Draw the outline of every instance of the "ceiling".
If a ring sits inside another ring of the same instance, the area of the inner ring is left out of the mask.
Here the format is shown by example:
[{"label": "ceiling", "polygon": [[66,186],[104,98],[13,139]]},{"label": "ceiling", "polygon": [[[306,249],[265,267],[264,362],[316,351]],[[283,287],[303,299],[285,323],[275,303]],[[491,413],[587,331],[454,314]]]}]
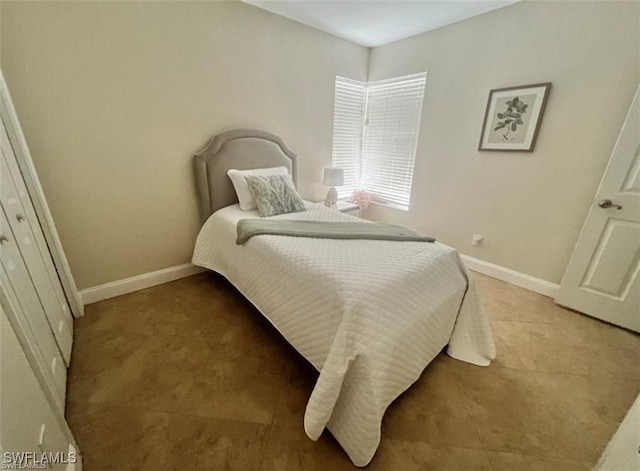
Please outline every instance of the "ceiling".
[{"label": "ceiling", "polygon": [[367,47],[375,47],[428,31],[515,3],[521,0],[416,0],[412,1],[400,0],[272,0],[241,0],[247,3]]}]

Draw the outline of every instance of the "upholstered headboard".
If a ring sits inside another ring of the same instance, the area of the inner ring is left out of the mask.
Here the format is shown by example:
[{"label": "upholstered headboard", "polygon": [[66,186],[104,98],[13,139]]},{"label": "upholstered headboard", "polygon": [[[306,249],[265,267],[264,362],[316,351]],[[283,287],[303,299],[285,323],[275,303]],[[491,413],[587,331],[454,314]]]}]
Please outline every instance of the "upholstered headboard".
[{"label": "upholstered headboard", "polygon": [[289,169],[294,182],[297,183],[296,174],[296,162],[297,156],[286,146],[281,138],[266,131],[250,129],[238,129],[219,134],[213,137],[205,147],[195,155],[194,162],[196,186],[200,207],[201,217],[203,224],[211,214],[221,208],[237,203],[238,199],[230,179],[226,174],[229,169],[245,170],[250,169],[283,166]]}]

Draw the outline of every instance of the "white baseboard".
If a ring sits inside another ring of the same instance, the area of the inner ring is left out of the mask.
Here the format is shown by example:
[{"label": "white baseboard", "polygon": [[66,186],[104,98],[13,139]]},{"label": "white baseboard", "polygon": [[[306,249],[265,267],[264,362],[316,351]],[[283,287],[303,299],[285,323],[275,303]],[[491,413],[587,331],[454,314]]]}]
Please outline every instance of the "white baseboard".
[{"label": "white baseboard", "polygon": [[552,298],[555,298],[560,287],[559,285],[551,282],[534,277],[497,265],[476,258],[460,254],[467,268],[526,289]]},{"label": "white baseboard", "polygon": [[[93,303],[151,287],[203,272],[205,269],[188,263],[148,273],[85,289],[80,291],[81,298],[84,305]],[[559,285],[469,256],[460,254],[467,268],[555,299]]]},{"label": "white baseboard", "polygon": [[187,264],[180,265],[144,274],[88,288],[80,291],[81,298],[84,305],[93,303],[151,287],[203,272],[204,268],[187,263]]}]

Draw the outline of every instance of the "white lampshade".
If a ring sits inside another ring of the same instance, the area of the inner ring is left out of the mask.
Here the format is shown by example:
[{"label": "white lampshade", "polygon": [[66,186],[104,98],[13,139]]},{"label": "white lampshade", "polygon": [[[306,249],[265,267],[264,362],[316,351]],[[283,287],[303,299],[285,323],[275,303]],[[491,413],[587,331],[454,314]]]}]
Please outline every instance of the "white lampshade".
[{"label": "white lampshade", "polygon": [[326,186],[342,186],[344,183],[344,170],[339,168],[324,168],[323,185]]}]

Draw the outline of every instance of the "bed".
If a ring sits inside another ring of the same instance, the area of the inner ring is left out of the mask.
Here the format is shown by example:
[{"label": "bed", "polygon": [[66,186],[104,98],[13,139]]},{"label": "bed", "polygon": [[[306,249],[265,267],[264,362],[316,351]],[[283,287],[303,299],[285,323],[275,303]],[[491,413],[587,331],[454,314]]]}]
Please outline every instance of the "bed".
[{"label": "bed", "polygon": [[[379,444],[383,414],[389,405],[419,378],[425,368],[443,348],[454,358],[484,367],[495,357],[495,346],[489,322],[477,299],[473,279],[455,250],[443,244],[378,240],[336,240],[266,235],[255,237],[242,245],[236,245],[236,225],[239,220],[259,217],[258,211],[240,211],[234,189],[227,175],[227,169],[249,169],[285,166],[296,182],[296,156],[279,137],[264,131],[241,129],[218,134],[194,158],[197,189],[203,225],[195,244],[193,263],[219,273],[232,283],[320,373],[305,412],[304,427],[309,438],[317,440],[325,428],[331,432],[356,466],[366,466],[372,459]],[[357,219],[321,205],[305,201],[305,211],[278,215],[271,218],[325,221],[351,221]]]}]

